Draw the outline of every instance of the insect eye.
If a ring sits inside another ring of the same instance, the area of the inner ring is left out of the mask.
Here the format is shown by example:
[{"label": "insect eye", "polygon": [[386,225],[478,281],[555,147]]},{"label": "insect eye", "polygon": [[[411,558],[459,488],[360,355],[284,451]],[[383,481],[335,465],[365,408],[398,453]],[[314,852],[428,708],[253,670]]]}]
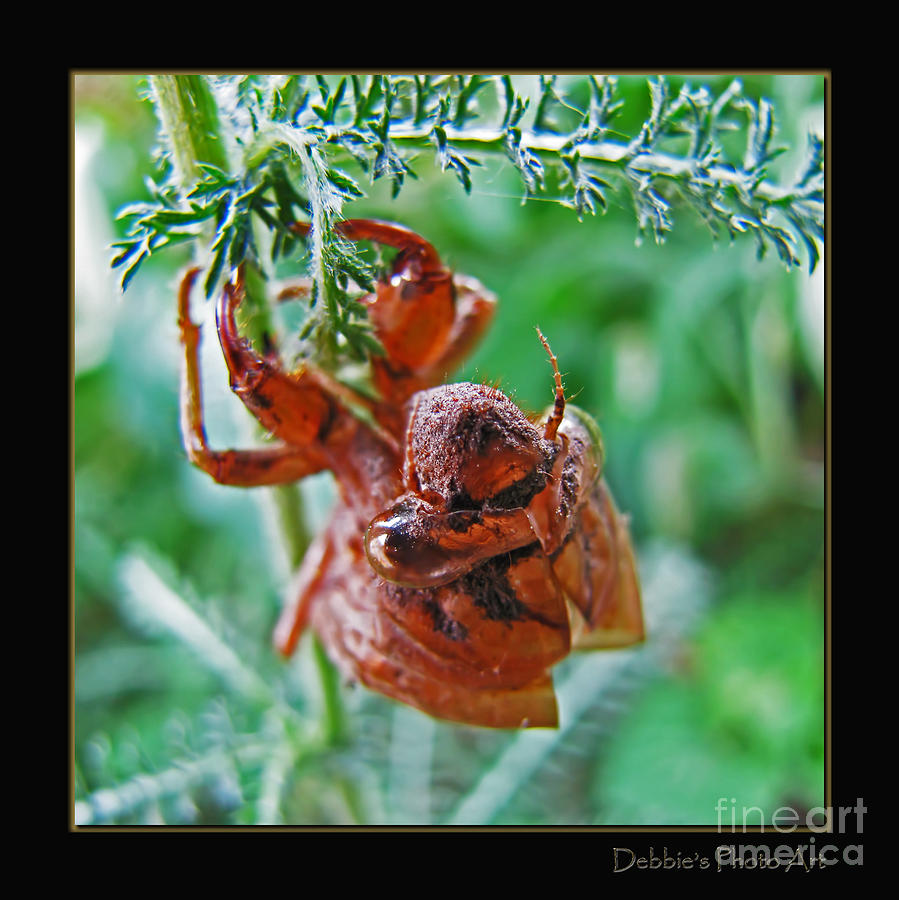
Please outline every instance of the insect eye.
[{"label": "insect eye", "polygon": [[371,522],[365,536],[365,550],[372,567],[384,578],[395,583],[420,585],[423,579],[429,581],[428,574],[444,568],[446,561],[438,547],[430,540],[420,512],[402,503],[377,517]]},{"label": "insect eye", "polygon": [[414,548],[415,544],[415,540],[406,528],[401,525],[394,528],[385,528],[384,549],[388,556],[397,561]]}]

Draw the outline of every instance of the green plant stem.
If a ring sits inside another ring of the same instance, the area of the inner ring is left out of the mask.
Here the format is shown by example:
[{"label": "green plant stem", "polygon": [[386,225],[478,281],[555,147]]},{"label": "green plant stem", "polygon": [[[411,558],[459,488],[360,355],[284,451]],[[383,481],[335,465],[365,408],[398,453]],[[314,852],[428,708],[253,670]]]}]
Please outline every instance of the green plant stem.
[{"label": "green plant stem", "polygon": [[[198,162],[211,163],[226,172],[230,171],[227,147],[215,100],[204,77],[200,75],[157,75],[149,77],[158,114],[168,140],[178,185],[192,185],[198,173]],[[273,487],[271,491],[277,513],[280,535],[292,568],[296,568],[303,559],[310,540],[302,515],[302,498],[295,483]],[[323,730],[326,742],[332,746],[344,740],[346,731],[337,675],[319,642],[314,639],[314,656],[322,683],[323,705]],[[244,312],[249,314],[249,335],[258,339],[264,332],[272,333],[273,329],[270,309],[265,299],[265,277],[254,265],[245,264],[244,278],[246,298]]]},{"label": "green plant stem", "polygon": [[347,724],[340,693],[339,675],[327,656],[323,646],[316,635],[312,642],[314,659],[321,679],[323,710],[322,724],[324,741],[327,746],[335,747],[345,743],[348,733]]},{"label": "green plant stem", "polygon": [[[679,179],[692,174],[693,161],[679,156],[657,152],[634,151],[631,144],[607,140],[603,141],[579,143],[577,148],[580,158],[619,169],[629,166],[636,171],[650,172],[655,175]],[[497,128],[472,128],[458,129],[446,126],[445,135],[457,151],[471,153],[504,153],[506,132]],[[559,160],[567,150],[570,136],[546,132],[522,132],[520,143],[529,150]],[[391,127],[390,138],[396,145],[425,149],[433,147],[430,128],[398,123]],[[802,195],[768,182],[761,182],[755,190],[768,203],[782,205],[804,199]],[[726,166],[709,166],[703,177],[710,182],[737,187],[746,177],[745,173]]]},{"label": "green plant stem", "polygon": [[291,569],[295,570],[302,561],[310,542],[310,537],[302,513],[302,498],[298,485],[294,483],[272,487],[271,492],[278,520],[280,533]]},{"label": "green plant stem", "polygon": [[182,187],[193,185],[198,173],[197,163],[209,163],[225,171],[230,168],[215,101],[203,75],[151,75],[149,80],[162,126],[170,145],[176,181]]},{"label": "green plant stem", "polygon": [[[319,675],[322,701],[322,738],[326,746],[335,747],[346,742],[348,731],[340,693],[339,676],[317,636],[312,637],[313,658]],[[302,515],[302,498],[297,484],[275,486],[270,490],[276,511],[280,534],[286,550],[291,569],[296,569],[302,561],[310,542],[310,537]]]}]

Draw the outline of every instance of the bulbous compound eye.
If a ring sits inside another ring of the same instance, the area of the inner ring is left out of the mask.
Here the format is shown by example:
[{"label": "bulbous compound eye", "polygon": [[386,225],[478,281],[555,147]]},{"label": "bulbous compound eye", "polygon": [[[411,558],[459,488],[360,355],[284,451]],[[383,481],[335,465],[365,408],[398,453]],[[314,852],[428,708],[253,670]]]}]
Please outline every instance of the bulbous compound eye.
[{"label": "bulbous compound eye", "polygon": [[370,524],[365,537],[365,547],[368,558],[375,571],[385,579],[397,584],[420,587],[435,586],[453,578],[451,562],[441,550],[436,534],[429,534],[428,517],[409,503],[400,503],[391,509],[377,517]]}]

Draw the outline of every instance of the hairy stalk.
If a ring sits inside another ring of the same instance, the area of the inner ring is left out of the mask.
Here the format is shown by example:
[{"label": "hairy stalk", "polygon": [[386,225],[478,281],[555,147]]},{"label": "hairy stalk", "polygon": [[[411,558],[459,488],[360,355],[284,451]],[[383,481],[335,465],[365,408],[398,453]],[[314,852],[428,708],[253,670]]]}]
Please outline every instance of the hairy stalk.
[{"label": "hairy stalk", "polygon": [[316,294],[323,302],[318,307],[318,321],[313,328],[312,335],[318,351],[318,356],[325,365],[333,361],[337,348],[334,340],[336,331],[322,327],[327,322],[333,321],[337,310],[336,287],[326,259],[325,236],[331,232],[338,210],[332,200],[332,196],[322,186],[324,165],[319,148],[307,145],[304,150],[304,183],[309,199],[311,218],[310,240],[311,244],[311,264]]},{"label": "hairy stalk", "polygon": [[328,746],[337,746],[345,743],[348,734],[346,718],[340,695],[340,685],[338,673],[328,658],[323,646],[317,636],[313,636],[313,649],[314,657],[321,679],[323,707],[323,735],[325,742]]},{"label": "hairy stalk", "polygon": [[200,173],[197,163],[207,163],[226,171],[229,167],[227,154],[222,136],[217,107],[206,80],[201,75],[151,75],[149,81],[164,137],[169,143],[176,183],[184,190],[190,189]]},{"label": "hairy stalk", "polygon": [[[694,174],[695,164],[693,160],[667,153],[635,151],[631,144],[608,140],[579,142],[578,151],[582,159],[623,170],[627,167],[674,179]],[[497,128],[475,128],[455,129],[448,126],[445,130],[447,139],[460,151],[495,155],[503,152],[507,133]],[[562,160],[571,136],[548,132],[522,132],[521,145],[552,160]],[[426,149],[432,145],[431,129],[402,123],[394,126],[391,131],[391,139],[402,147]],[[769,182],[760,182],[757,186],[758,195],[772,204],[785,204],[803,197],[795,191]],[[742,183],[746,174],[727,166],[713,165],[705,170],[704,177],[711,182],[736,186]]]},{"label": "hairy stalk", "polygon": [[[335,746],[345,743],[347,736],[347,723],[341,699],[339,677],[317,636],[312,635],[313,657],[320,679],[322,706],[322,735],[326,745]],[[280,530],[291,568],[295,570],[301,563],[309,545],[310,537],[302,516],[302,499],[298,486],[293,483],[270,489],[277,515]]]},{"label": "hairy stalk", "polygon": [[[215,99],[203,77],[195,75],[151,76],[151,86],[178,183],[182,190],[194,184],[202,171],[200,164],[212,165],[225,174],[229,171],[226,137],[218,112]],[[274,486],[270,491],[276,509],[279,534],[291,567],[295,568],[302,561],[311,539],[303,520],[301,496],[296,484]],[[266,276],[255,260],[243,259],[246,296],[243,312],[247,313],[249,336],[258,340],[264,333],[273,334],[271,311],[265,297]],[[315,642],[314,656],[322,683],[323,707],[322,731],[329,746],[344,738],[343,714],[336,674],[320,646]],[[203,241],[194,241],[194,247],[203,247]],[[210,227],[207,222],[204,229],[209,233]]]}]

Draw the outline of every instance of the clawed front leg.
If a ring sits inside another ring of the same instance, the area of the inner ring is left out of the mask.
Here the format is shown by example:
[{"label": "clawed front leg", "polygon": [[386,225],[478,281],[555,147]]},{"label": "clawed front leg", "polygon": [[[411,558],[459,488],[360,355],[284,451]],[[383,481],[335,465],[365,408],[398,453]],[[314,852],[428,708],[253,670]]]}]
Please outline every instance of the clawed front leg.
[{"label": "clawed front leg", "polygon": [[179,290],[179,310],[178,321],[181,340],[184,351],[180,411],[183,444],[191,462],[222,484],[245,487],[281,484],[297,480],[324,469],[323,462],[311,455],[306,447],[297,447],[283,442],[269,447],[245,450],[213,450],[208,445],[204,420],[198,358],[200,328],[191,320],[189,305],[191,290],[199,270],[195,268],[188,271],[183,278]]},{"label": "clawed front leg", "polygon": [[456,511],[447,512],[432,507],[422,498],[409,494],[371,522],[365,536],[365,550],[372,568],[386,580],[402,586],[420,588],[439,586],[460,577],[488,559],[535,542],[537,538],[526,510],[521,508]]},{"label": "clawed front leg", "polygon": [[[350,241],[367,241],[398,249],[389,271],[379,280],[376,292],[365,299],[371,324],[387,355],[372,358],[373,379],[383,402],[376,415],[390,428],[399,427],[396,411],[416,392],[439,384],[462,363],[486,330],[495,312],[496,297],[473,278],[453,274],[441,261],[438,252],[427,240],[404,226],[376,220],[352,219],[338,223],[334,230]],[[309,233],[309,224],[294,223],[292,230],[303,237]]]}]

